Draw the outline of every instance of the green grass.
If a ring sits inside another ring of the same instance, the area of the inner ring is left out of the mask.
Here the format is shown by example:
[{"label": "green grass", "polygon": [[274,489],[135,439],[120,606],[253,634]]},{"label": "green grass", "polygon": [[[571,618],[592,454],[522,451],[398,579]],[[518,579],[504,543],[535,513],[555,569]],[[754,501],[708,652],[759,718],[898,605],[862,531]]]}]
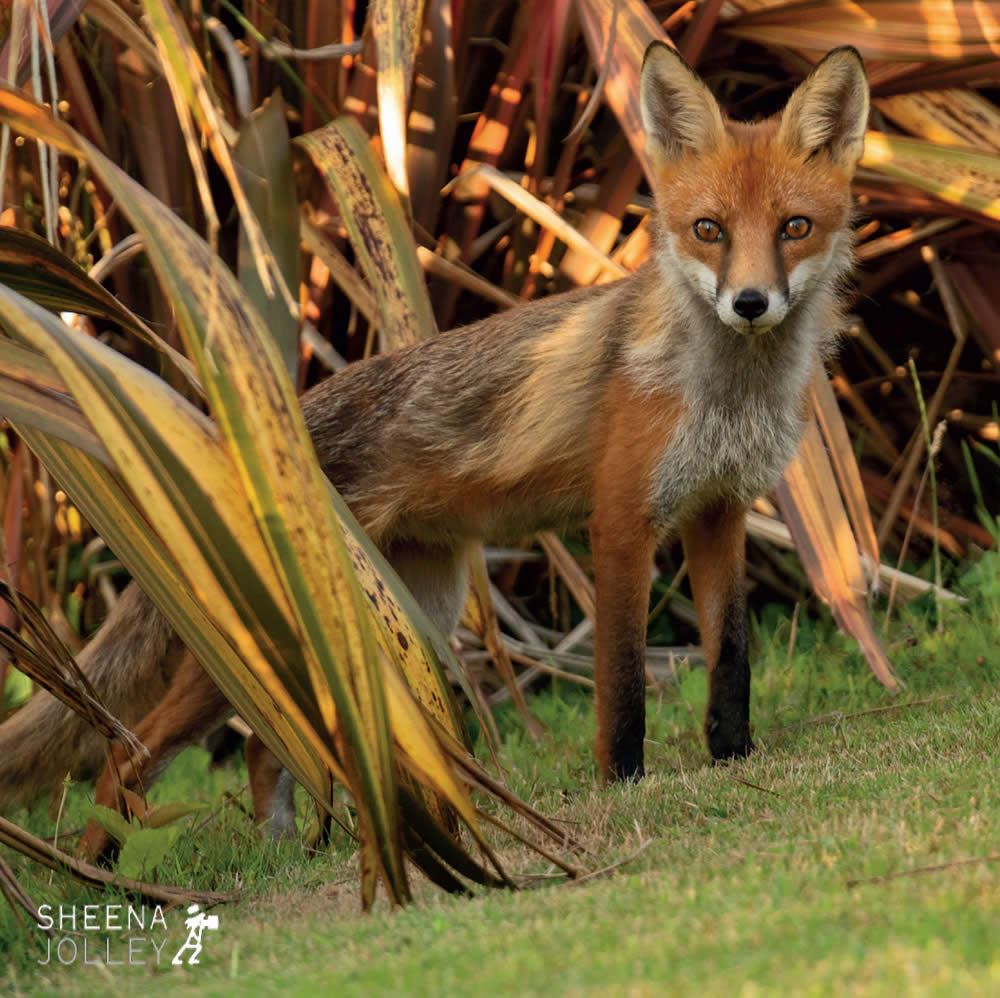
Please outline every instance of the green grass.
[{"label": "green grass", "polygon": [[[592,760],[593,713],[588,695],[564,684],[531,701],[551,734],[536,745],[508,711],[501,716],[503,767],[512,788],[567,825],[589,851],[577,861],[591,871],[622,864],[581,884],[453,899],[417,883],[417,904],[405,911],[358,915],[356,869],[347,837],[340,835],[330,852],[310,860],[299,843],[265,846],[256,841],[243,810],[222,792],[239,793],[240,770],[210,771],[203,751],[189,749],[155,790],[157,800],[205,800],[214,808],[196,835],[183,830],[157,877],[166,882],[245,891],[241,904],[218,908],[220,931],[207,935],[199,967],[40,967],[42,934],[0,906],[0,983],[14,993],[103,994],[604,994],[1000,994],[1000,558],[989,557],[963,581],[972,603],[947,613],[942,633],[933,629],[933,605],[922,601],[892,626],[889,641],[893,660],[908,689],[894,699],[878,686],[849,642],[823,623],[802,626],[790,658],[788,621],[757,631],[752,714],[759,751],[749,760],[727,767],[710,767],[699,735],[706,677],[693,670],[675,687],[650,698],[646,780],[638,786],[600,788]],[[35,903],[79,904],[106,900],[14,858],[10,860]],[[541,863],[512,846],[503,855],[519,872],[550,873]],[[183,913],[170,911],[168,953],[184,940]],[[76,821],[86,788],[73,789],[63,827]],[[52,828],[46,813],[14,816],[35,829]]]}]

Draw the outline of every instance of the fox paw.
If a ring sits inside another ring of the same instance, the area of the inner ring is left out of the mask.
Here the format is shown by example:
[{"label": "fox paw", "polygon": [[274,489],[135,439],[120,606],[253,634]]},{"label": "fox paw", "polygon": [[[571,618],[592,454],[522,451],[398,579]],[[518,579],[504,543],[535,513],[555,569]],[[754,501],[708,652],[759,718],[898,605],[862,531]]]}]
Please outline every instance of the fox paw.
[{"label": "fox paw", "polygon": [[636,782],[644,779],[644,738],[645,728],[643,722],[628,726],[618,731],[605,752],[599,750],[605,782]]},{"label": "fox paw", "polygon": [[715,763],[748,756],[754,749],[754,743],[750,735],[748,723],[727,723],[725,718],[710,713],[705,725],[706,738],[711,755]]},{"label": "fox paw", "polygon": [[76,849],[77,858],[99,866],[110,868],[113,864],[120,850],[118,845],[104,829],[92,818],[88,823],[84,833]]}]

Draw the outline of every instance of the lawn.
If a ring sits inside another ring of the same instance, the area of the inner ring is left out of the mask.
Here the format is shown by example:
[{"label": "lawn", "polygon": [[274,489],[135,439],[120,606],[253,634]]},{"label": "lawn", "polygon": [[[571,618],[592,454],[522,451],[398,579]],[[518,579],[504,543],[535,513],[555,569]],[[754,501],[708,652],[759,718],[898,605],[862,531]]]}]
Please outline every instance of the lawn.
[{"label": "lawn", "polygon": [[[240,800],[241,768],[210,769],[206,752],[190,748],[154,791],[156,800],[204,801],[209,809],[186,821],[157,875],[160,881],[243,891],[241,903],[217,908],[219,930],[206,932],[199,966],[174,968],[168,955],[184,941],[183,912],[166,913],[170,941],[159,966],[38,966],[46,958],[44,934],[0,907],[0,984],[14,994],[538,994],[1000,994],[1000,587],[997,557],[991,556],[962,581],[970,604],[949,609],[936,631],[932,604],[922,601],[893,623],[886,640],[906,690],[893,699],[871,678],[861,657],[828,623],[803,621],[789,650],[789,621],[756,628],[753,714],[758,753],[737,765],[711,767],[699,736],[706,678],[696,669],[648,699],[647,779],[639,785],[601,788],[590,753],[594,717],[588,693],[562,683],[530,701],[550,733],[535,744],[511,714],[502,714],[502,766],[513,789],[562,822],[588,850],[573,860],[592,873],[583,883],[563,886],[548,868],[513,846],[503,853],[513,870],[539,875],[534,889],[454,899],[416,883],[417,904],[405,911],[359,915],[355,860],[344,832],[322,856],[309,858],[301,844],[261,845],[254,838]],[[57,906],[108,901],[12,858],[18,877],[36,903]],[[88,788],[71,788],[62,827],[79,823]],[[51,835],[52,819],[44,809],[13,817]],[[116,935],[112,959],[128,951]]]}]

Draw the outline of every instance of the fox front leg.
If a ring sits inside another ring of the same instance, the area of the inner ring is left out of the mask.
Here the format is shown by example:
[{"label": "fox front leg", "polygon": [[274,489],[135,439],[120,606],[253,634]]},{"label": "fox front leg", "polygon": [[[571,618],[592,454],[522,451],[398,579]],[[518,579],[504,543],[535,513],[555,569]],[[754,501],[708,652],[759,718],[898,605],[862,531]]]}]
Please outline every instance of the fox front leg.
[{"label": "fox front leg", "polygon": [[604,780],[637,779],[644,775],[643,752],[645,729],[645,652],[653,553],[659,538],[652,501],[664,448],[676,425],[679,403],[672,395],[641,389],[620,378],[612,380],[604,396],[603,449],[597,461],[590,532],[593,549],[596,595],[595,673],[597,718],[597,757]]},{"label": "fox front leg", "polygon": [[709,679],[709,697],[705,723],[706,738],[713,758],[719,760],[745,756],[753,750],[749,721],[750,672],[748,657],[748,630],[744,578],[745,556],[745,506],[725,503],[708,511],[685,530],[684,544]]},{"label": "fox front leg", "polygon": [[594,558],[597,616],[596,622],[595,667],[597,722],[597,755],[604,781],[639,779],[644,775],[643,751],[645,731],[645,647],[654,535],[644,523],[627,521],[597,514],[591,524],[591,536]]}]

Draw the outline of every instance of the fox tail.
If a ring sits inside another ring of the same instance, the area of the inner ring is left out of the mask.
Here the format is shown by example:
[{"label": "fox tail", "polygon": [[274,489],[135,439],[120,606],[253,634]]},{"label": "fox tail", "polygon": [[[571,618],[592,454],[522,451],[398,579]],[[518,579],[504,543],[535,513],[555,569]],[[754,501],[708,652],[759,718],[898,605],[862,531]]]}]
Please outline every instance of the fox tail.
[{"label": "fox tail", "polygon": [[[78,656],[77,662],[105,706],[129,728],[148,713],[164,695],[173,671],[170,664],[178,662],[184,649],[173,630],[146,595],[133,583],[124,591],[100,629]],[[105,761],[105,739],[85,719],[48,692],[39,690],[0,727],[0,813],[55,791],[65,775],[84,780],[96,776]]]}]

